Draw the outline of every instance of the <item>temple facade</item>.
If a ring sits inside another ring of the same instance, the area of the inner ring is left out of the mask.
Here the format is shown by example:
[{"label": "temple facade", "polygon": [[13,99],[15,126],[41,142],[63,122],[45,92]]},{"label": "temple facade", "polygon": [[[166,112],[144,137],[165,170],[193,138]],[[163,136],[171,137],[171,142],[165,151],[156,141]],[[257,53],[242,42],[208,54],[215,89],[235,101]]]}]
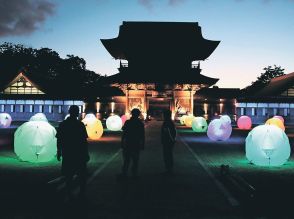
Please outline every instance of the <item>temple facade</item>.
[{"label": "temple facade", "polygon": [[120,65],[118,69],[118,73],[104,79],[104,83],[109,84],[114,87],[118,87],[124,92],[124,96],[111,98],[116,105],[114,111],[119,114],[128,113],[134,108],[139,108],[142,112],[150,115],[154,117],[160,117],[163,109],[171,109],[173,116],[184,114],[194,113],[194,109],[195,93],[202,88],[210,87],[220,79],[211,78],[201,74],[200,62],[208,58],[216,48],[220,42],[205,39],[202,35],[201,28],[198,23],[188,22],[124,22],[120,27],[118,37],[111,39],[100,39],[104,46],[114,59],[120,59]]}]

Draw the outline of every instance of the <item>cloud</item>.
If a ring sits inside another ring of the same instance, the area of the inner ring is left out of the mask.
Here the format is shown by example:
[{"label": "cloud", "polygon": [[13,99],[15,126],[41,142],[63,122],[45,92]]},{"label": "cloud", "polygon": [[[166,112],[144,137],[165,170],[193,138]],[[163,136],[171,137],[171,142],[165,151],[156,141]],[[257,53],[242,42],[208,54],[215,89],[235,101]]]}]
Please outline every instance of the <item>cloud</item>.
[{"label": "cloud", "polygon": [[[153,8],[153,3],[157,1],[155,0],[138,0],[139,3],[146,8],[149,9],[149,10]],[[187,0],[167,0],[167,4],[170,6],[176,6],[186,1]]]},{"label": "cloud", "polygon": [[6,36],[25,35],[29,34],[40,28],[41,25],[48,17],[53,15],[55,10],[55,4],[47,0],[0,0],[0,37]]}]

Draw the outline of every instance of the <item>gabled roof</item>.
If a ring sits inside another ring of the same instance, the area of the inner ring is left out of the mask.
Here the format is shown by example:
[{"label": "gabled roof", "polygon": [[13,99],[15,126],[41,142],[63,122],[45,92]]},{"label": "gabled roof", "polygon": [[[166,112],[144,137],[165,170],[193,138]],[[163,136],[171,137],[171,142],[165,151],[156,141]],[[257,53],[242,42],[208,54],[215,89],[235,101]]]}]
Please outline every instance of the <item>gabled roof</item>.
[{"label": "gabled roof", "polygon": [[271,80],[269,84],[267,85],[262,89],[258,92],[257,91],[256,96],[260,97],[277,96],[281,95],[284,91],[288,89],[292,86],[294,86],[294,72],[288,74],[278,77],[277,77]]},{"label": "gabled roof", "polygon": [[216,86],[215,86],[211,88],[203,88],[196,93],[197,98],[198,97],[205,98],[215,98],[228,99],[235,98],[239,97],[240,93],[240,88],[220,88]]}]

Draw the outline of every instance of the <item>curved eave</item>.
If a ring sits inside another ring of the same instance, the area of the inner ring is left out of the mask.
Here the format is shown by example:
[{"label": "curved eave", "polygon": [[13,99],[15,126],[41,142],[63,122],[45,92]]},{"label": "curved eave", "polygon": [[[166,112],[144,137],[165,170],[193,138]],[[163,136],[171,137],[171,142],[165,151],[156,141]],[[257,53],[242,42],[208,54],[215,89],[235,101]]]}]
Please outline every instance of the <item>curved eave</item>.
[{"label": "curved eave", "polygon": [[219,45],[220,41],[215,41],[203,39],[203,40],[200,44],[196,44],[190,48],[193,50],[191,51],[192,55],[192,58],[195,60],[204,60],[208,58],[214,51],[217,47]]},{"label": "curved eave", "polygon": [[115,38],[111,39],[101,39],[101,41],[104,46],[111,55],[113,58],[118,59],[126,59],[126,58],[120,46],[120,40],[118,38]]}]

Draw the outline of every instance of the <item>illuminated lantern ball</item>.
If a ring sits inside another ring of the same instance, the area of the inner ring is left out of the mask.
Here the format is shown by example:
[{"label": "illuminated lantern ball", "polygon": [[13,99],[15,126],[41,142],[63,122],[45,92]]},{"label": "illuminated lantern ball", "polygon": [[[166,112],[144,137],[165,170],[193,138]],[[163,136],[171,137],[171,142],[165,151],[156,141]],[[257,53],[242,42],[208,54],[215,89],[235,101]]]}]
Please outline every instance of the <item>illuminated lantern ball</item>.
[{"label": "illuminated lantern ball", "polygon": [[232,129],[231,125],[225,125],[222,123],[224,122],[219,119],[215,119],[210,122],[208,127],[207,134],[210,139],[214,141],[223,141],[227,140],[230,136],[232,131]]},{"label": "illuminated lantern ball", "polygon": [[248,116],[240,116],[242,117],[238,118],[237,123],[237,125],[239,129],[243,129],[246,130],[251,129],[252,123],[251,118]]},{"label": "illuminated lantern ball", "polygon": [[41,113],[37,113],[31,117],[29,121],[43,121],[48,122],[48,121],[45,114]]},{"label": "illuminated lantern ball", "polygon": [[224,127],[228,126],[231,126],[231,120],[229,116],[227,115],[223,115],[220,117],[221,123],[222,121],[222,126],[226,126]]},{"label": "illuminated lantern ball", "polygon": [[185,120],[187,116],[188,115],[184,115],[180,117],[180,123],[181,125],[185,125]]},{"label": "illuminated lantern ball", "polygon": [[188,127],[192,127],[192,122],[195,117],[192,115],[190,115],[186,117],[184,121],[185,125]]},{"label": "illuminated lantern ball", "polygon": [[87,114],[83,120],[82,121],[85,125],[87,133],[89,138],[93,140],[98,140],[103,134],[103,127],[101,121],[94,116],[96,115],[91,114]]},{"label": "illuminated lantern ball", "polygon": [[12,119],[10,115],[6,113],[0,113],[0,128],[7,128],[11,125]]},{"label": "illuminated lantern ball", "polygon": [[256,165],[265,166],[278,166],[282,165],[286,162],[290,155],[291,150],[290,147],[289,140],[286,134],[281,129],[274,125],[259,125],[250,131],[246,139],[246,156],[249,161]]},{"label": "illuminated lantern ball", "polygon": [[111,130],[112,131],[117,131],[121,130],[122,126],[122,121],[120,117],[116,115],[114,115],[109,117],[108,117],[106,121],[106,125],[107,129]]},{"label": "illuminated lantern ball", "polygon": [[281,116],[277,115],[272,118],[277,118],[281,120],[283,123],[284,125],[284,118]]},{"label": "illuminated lantern ball", "polygon": [[270,118],[272,119],[268,119],[265,124],[270,125],[274,125],[278,127],[284,131],[285,131],[285,127],[283,123],[280,119],[276,118]]},{"label": "illuminated lantern ball", "polygon": [[55,136],[56,132],[55,128],[47,122],[41,121],[29,121],[19,126],[14,135],[14,150],[17,156],[23,161],[27,161],[36,163],[41,162],[46,162],[51,160],[55,157],[57,148],[57,140]]},{"label": "illuminated lantern ball", "polygon": [[206,132],[207,130],[207,128],[208,126],[206,121],[205,118],[201,117],[194,117],[194,119],[192,121],[192,128],[194,132]]},{"label": "illuminated lantern ball", "polygon": [[125,122],[125,121],[131,118],[130,117],[130,116],[126,114],[125,114],[121,116],[122,124],[123,126]]}]

